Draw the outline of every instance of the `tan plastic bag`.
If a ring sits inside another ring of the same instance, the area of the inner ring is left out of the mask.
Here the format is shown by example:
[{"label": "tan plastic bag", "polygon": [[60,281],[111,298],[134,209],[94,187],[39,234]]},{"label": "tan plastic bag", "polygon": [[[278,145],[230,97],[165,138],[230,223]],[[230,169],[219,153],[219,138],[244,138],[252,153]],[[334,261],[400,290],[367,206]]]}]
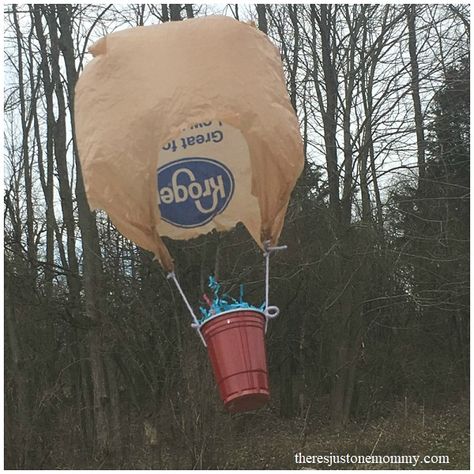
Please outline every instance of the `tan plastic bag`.
[{"label": "tan plastic bag", "polygon": [[167,271],[173,268],[172,260],[160,236],[167,236],[176,239],[189,239],[213,230],[228,230],[241,221],[260,246],[266,240],[276,243],[281,231],[290,194],[303,167],[303,152],[298,122],[289,100],[278,50],[263,33],[251,26],[223,16],[210,16],[201,18],[125,30],[104,37],[91,47],[94,58],[86,67],[77,84],[75,98],[75,122],[79,153],[87,195],[91,208],[105,210],[121,233],[143,248],[154,252]]}]

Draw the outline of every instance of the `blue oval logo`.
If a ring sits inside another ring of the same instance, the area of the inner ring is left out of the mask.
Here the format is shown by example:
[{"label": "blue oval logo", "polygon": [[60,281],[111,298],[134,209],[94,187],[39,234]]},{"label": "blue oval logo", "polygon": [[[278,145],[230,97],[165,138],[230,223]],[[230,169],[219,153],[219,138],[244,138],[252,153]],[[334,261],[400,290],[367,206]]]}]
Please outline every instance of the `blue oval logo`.
[{"label": "blue oval logo", "polygon": [[187,228],[199,227],[209,222],[217,215],[223,212],[231,200],[234,190],[234,178],[229,169],[223,164],[209,158],[194,157],[181,159],[167,164],[157,170],[158,198],[158,203],[162,219],[175,226]]}]

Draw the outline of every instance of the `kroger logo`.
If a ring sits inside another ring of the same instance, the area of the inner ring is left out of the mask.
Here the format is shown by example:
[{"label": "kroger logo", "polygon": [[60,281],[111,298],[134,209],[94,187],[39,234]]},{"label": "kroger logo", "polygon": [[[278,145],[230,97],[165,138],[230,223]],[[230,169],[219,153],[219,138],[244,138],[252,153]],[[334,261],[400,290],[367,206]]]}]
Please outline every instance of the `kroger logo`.
[{"label": "kroger logo", "polygon": [[179,227],[185,227],[189,228],[201,226],[209,222],[217,215],[224,211],[232,197],[234,189],[234,179],[229,169],[221,163],[208,158],[192,157],[178,160],[167,164],[158,169],[157,173],[158,193],[158,202],[162,219],[169,223]]}]

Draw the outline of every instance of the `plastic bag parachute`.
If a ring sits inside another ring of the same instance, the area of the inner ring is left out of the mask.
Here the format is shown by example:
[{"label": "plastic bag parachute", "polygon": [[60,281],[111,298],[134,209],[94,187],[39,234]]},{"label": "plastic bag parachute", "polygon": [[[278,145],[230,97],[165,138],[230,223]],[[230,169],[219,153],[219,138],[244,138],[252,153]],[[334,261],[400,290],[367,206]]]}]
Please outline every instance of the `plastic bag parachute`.
[{"label": "plastic bag parachute", "polygon": [[87,197],[91,208],[105,210],[119,231],[139,246],[153,252],[165,269],[174,277],[173,260],[161,238],[165,236],[175,239],[190,239],[214,230],[225,231],[242,222],[258,245],[269,252],[278,242],[291,192],[303,168],[303,151],[298,122],[288,97],[279,51],[264,34],[252,26],[223,16],[211,16],[202,18],[123,30],[104,37],[89,49],[94,57],[85,68],[76,86],[75,101],[75,126],[79,153]]}]

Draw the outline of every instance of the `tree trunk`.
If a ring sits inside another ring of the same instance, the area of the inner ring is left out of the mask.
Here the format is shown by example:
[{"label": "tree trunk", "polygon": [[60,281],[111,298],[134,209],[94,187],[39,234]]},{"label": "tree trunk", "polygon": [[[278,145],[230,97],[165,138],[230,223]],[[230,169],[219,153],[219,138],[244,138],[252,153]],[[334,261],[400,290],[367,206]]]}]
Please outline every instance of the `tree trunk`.
[{"label": "tree trunk", "polygon": [[293,52],[291,64],[288,64],[288,68],[290,73],[289,84],[290,100],[296,114],[297,111],[297,106],[296,102],[297,96],[297,75],[299,64],[300,35],[299,31],[298,16],[297,5],[288,5],[288,9],[291,22],[293,30],[293,36],[294,40],[293,45]]},{"label": "tree trunk", "polygon": [[424,124],[420,96],[420,92],[418,58],[415,20],[417,5],[405,5],[405,9],[408,28],[408,42],[410,58],[411,74],[411,90],[413,101],[417,143],[417,155],[418,171],[419,175],[418,180],[418,188],[422,190],[425,173],[425,153]]},{"label": "tree trunk", "polygon": [[186,15],[188,19],[194,18],[193,4],[185,4]]},{"label": "tree trunk", "polygon": [[290,418],[295,416],[296,408],[295,392],[294,388],[296,345],[298,339],[296,333],[296,324],[294,319],[286,318],[283,323],[282,334],[283,345],[282,358],[280,365],[280,416],[286,418]]},{"label": "tree trunk", "polygon": [[59,192],[64,224],[66,229],[69,278],[71,306],[74,312],[78,310],[80,305],[79,297],[81,286],[79,278],[79,270],[76,252],[76,243],[74,211],[72,197],[72,190],[70,186],[67,157],[66,130],[66,107],[59,63],[60,59],[60,54],[58,46],[59,42],[54,11],[49,10],[53,6],[37,6],[42,9],[48,23],[51,40],[51,52],[48,51],[45,41],[40,18],[38,23],[42,37],[37,35],[45,55],[49,55],[51,59],[51,83],[45,83],[45,95],[51,95],[55,93],[57,101],[57,119],[53,126],[54,148],[59,186]]},{"label": "tree trunk", "polygon": [[109,450],[113,453],[118,453],[120,449],[120,436],[113,436],[113,433],[119,434],[121,428],[116,424],[120,418],[119,412],[117,387],[115,383],[106,383],[114,379],[112,374],[107,374],[108,370],[116,370],[105,364],[103,353],[104,348],[103,329],[105,310],[105,296],[103,292],[103,279],[100,244],[98,231],[94,213],[90,211],[85,192],[74,129],[74,91],[77,80],[77,71],[75,66],[74,49],[71,32],[72,26],[71,7],[67,5],[57,5],[57,11],[61,34],[61,50],[65,62],[71,115],[74,156],[77,170],[76,181],[76,196],[78,207],[79,223],[82,239],[84,264],[83,269],[83,276],[86,314],[92,323],[88,336],[92,381],[95,421],[95,432],[97,443],[97,455],[101,456]]},{"label": "tree trunk", "polygon": [[161,4],[162,16],[162,22],[167,22],[170,20],[169,17],[169,12],[168,5],[166,4]]},{"label": "tree trunk", "polygon": [[[27,117],[24,87],[25,80],[23,62],[23,48],[21,42],[22,35],[20,31],[17,14],[17,8],[15,4],[12,6],[13,16],[13,20],[16,31],[16,36],[18,60],[19,99],[22,136],[22,155],[24,182],[26,203],[26,227],[27,255],[29,274],[29,284],[33,286],[36,278],[36,268],[37,254],[35,238],[33,200],[32,199],[32,170],[29,145],[29,134],[31,127],[33,114],[30,112],[29,117]],[[31,102],[36,101],[32,95]]]},{"label": "tree trunk", "polygon": [[259,30],[266,34],[268,34],[268,26],[266,14],[266,5],[264,4],[257,4],[256,7],[258,19],[258,26]]},{"label": "tree trunk", "polygon": [[322,62],[324,81],[326,88],[326,102],[321,111],[323,119],[324,137],[327,168],[330,200],[330,205],[335,223],[338,227],[340,210],[339,193],[339,178],[336,135],[337,131],[336,120],[337,98],[337,78],[334,64],[332,58],[332,51],[333,47],[331,39],[331,33],[334,21],[332,9],[337,7],[329,5],[323,4],[320,7],[320,18],[316,13],[316,6],[311,4],[312,21],[317,21],[320,29]]},{"label": "tree trunk", "polygon": [[354,92],[355,78],[356,73],[354,68],[355,60],[355,50],[357,38],[357,33],[358,25],[354,26],[350,25],[349,10],[349,6],[344,6],[348,20],[350,39],[350,47],[347,56],[348,69],[346,70],[345,89],[345,100],[343,116],[343,132],[344,154],[344,178],[343,191],[341,203],[341,219],[345,225],[349,225],[351,218],[353,191],[353,153],[351,129],[351,124],[352,120],[351,116]]},{"label": "tree trunk", "polygon": [[182,20],[181,13],[181,4],[169,4],[170,18],[171,21],[180,21]]},{"label": "tree trunk", "polygon": [[27,398],[28,385],[25,379],[25,367],[22,361],[22,352],[18,335],[16,315],[15,309],[11,297],[11,290],[7,277],[5,287],[5,312],[6,350],[10,349],[11,364],[13,371],[13,377],[15,385],[14,397],[16,401],[16,418],[13,412],[6,411],[6,420],[12,431],[11,435],[13,439],[12,444],[17,447],[18,452],[17,459],[19,456],[21,460],[15,468],[20,469],[25,467],[27,454],[25,449],[28,444],[27,439],[27,434],[30,430],[29,425],[29,404]]},{"label": "tree trunk", "polygon": [[[42,54],[40,67],[42,75],[43,86],[45,91],[46,111],[46,177],[44,174],[43,151],[37,114],[34,117],[34,126],[35,134],[38,150],[38,165],[41,183],[45,199],[46,207],[46,264],[45,273],[46,295],[48,300],[52,292],[52,287],[54,256],[54,236],[57,226],[54,209],[54,160],[53,155],[54,151],[53,136],[54,125],[53,102],[51,79],[46,54]],[[46,43],[41,22],[40,6],[30,6],[30,14],[34,23],[37,37],[42,51],[46,52]],[[61,254],[63,265],[66,271],[68,267],[63,251]],[[72,277],[68,274],[68,282]],[[61,244],[60,248],[64,248]]]}]

